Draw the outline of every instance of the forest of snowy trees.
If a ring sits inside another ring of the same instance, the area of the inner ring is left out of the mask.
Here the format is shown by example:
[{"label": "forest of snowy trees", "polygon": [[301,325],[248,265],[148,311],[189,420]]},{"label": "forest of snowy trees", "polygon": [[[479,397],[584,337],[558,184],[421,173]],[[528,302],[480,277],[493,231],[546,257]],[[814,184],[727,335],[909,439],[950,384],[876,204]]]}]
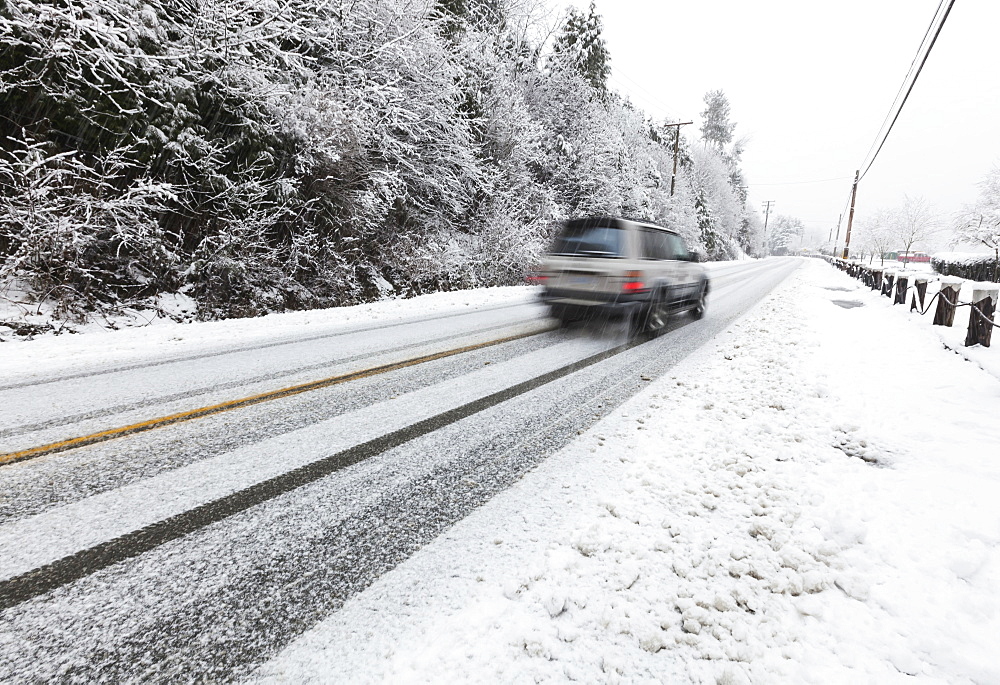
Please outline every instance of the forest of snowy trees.
[{"label": "forest of snowy trees", "polygon": [[59,315],[68,318],[149,302],[162,293],[183,293],[196,300],[201,318],[253,315],[269,311],[348,304],[394,294],[517,283],[547,244],[556,222],[571,216],[606,214],[649,220],[674,227],[712,259],[766,250],[760,219],[746,208],[739,142],[734,142],[728,102],[720,90],[707,94],[700,140],[682,139],[675,195],[670,193],[674,130],[651,120],[607,85],[610,61],[597,14],[569,9],[554,27],[513,0],[7,0],[0,7],[0,298],[14,286],[34,299],[57,302]]}]

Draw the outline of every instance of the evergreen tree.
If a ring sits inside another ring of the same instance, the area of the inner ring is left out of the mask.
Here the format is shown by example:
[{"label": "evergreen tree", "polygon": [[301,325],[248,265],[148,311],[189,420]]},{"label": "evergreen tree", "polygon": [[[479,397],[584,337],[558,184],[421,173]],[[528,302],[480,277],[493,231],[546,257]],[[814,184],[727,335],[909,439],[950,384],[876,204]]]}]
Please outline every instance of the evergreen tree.
[{"label": "evergreen tree", "polygon": [[768,226],[768,250],[770,255],[783,255],[788,254],[794,249],[796,240],[804,234],[804,224],[800,219],[783,215],[775,215]]},{"label": "evergreen tree", "polygon": [[572,7],[569,9],[567,18],[555,42],[554,52],[561,56],[577,69],[587,82],[599,95],[604,96],[607,92],[607,80],[610,74],[610,66],[611,58],[602,35],[603,29],[602,19],[596,12],[593,0],[586,15]]},{"label": "evergreen tree", "polygon": [[732,142],[736,123],[730,121],[730,103],[722,90],[714,90],[706,93],[704,97],[706,108],[700,115],[702,119],[701,131],[703,140],[721,152]]}]

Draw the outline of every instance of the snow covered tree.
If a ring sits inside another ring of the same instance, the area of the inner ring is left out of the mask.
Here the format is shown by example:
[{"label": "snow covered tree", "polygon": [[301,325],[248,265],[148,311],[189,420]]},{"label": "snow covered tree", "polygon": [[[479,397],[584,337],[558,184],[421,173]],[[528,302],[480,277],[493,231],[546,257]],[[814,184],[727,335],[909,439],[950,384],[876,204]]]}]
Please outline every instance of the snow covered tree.
[{"label": "snow covered tree", "polygon": [[992,280],[1000,282],[1000,167],[994,167],[980,184],[979,196],[974,204],[965,206],[959,214],[954,226],[954,237],[959,241],[982,245],[993,250],[995,260]]},{"label": "snow covered tree", "polygon": [[589,85],[599,94],[603,96],[607,91],[607,80],[610,74],[610,55],[602,35],[603,27],[601,16],[596,12],[593,0],[586,15],[573,7],[569,8],[567,17],[555,42],[554,49],[555,54],[577,69]]},{"label": "snow covered tree", "polygon": [[893,248],[896,240],[896,231],[894,227],[896,220],[893,210],[881,209],[869,215],[860,217],[854,227],[854,237],[852,241],[852,250],[863,260],[866,252],[869,256],[869,263],[878,255],[881,265],[884,261],[884,255]]},{"label": "snow covered tree", "polygon": [[559,219],[586,214],[612,214],[665,223],[715,257],[733,256],[753,245],[756,223],[746,213],[738,145],[692,146],[684,139],[675,194],[669,192],[673,142],[626,99],[608,89],[610,59],[594,4],[587,13],[571,10],[553,40],[532,0],[329,0],[205,0],[179,4],[170,0],[8,0],[0,5],[0,238],[0,281],[25,283],[38,299],[57,299],[61,313],[76,318],[177,290],[196,298],[202,318],[251,315],[274,310],[346,304],[387,295],[515,282],[543,249]]},{"label": "snow covered tree", "polygon": [[740,246],[746,254],[755,257],[762,257],[765,253],[765,237],[763,231],[763,223],[759,215],[755,212],[749,211],[744,203],[744,211],[738,231],[737,235],[737,239]]},{"label": "snow covered tree", "polygon": [[[722,153],[732,141],[736,123],[730,121],[730,103],[722,90],[714,90],[706,93],[704,97],[706,108],[700,115],[702,119],[701,131],[703,140]],[[740,155],[736,154],[737,161]]]},{"label": "snow covered tree", "polygon": [[904,196],[904,203],[892,213],[891,225],[894,236],[905,252],[909,252],[915,245],[929,240],[940,231],[940,220],[926,200],[920,197],[914,197]]},{"label": "snow covered tree", "polygon": [[739,249],[737,238],[743,225],[744,207],[741,197],[731,182],[729,165],[720,152],[713,147],[695,146],[691,151],[691,164],[687,173],[694,192],[696,213],[698,217],[701,241],[711,259],[728,259],[738,257]]},{"label": "snow covered tree", "polygon": [[767,240],[768,252],[772,255],[786,255],[793,251],[798,238],[804,234],[804,224],[800,219],[784,215],[776,215],[769,221]]}]

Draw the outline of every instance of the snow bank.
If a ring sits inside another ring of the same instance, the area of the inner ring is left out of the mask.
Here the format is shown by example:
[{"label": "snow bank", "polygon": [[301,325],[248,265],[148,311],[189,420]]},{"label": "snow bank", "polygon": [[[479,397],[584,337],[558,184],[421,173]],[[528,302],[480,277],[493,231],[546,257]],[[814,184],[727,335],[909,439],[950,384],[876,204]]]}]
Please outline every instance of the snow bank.
[{"label": "snow bank", "polygon": [[966,265],[976,264],[987,261],[992,262],[995,258],[993,254],[989,253],[955,252],[937,252],[932,255],[932,259],[947,263]]},{"label": "snow bank", "polygon": [[[815,259],[737,324],[526,477],[358,596],[259,670],[259,680],[277,682],[753,682],[1000,682],[1000,670],[993,655],[1000,628],[1000,603],[994,590],[1000,580],[1000,465],[993,446],[1000,443],[1000,427],[983,412],[1000,405],[998,380],[941,347],[934,333],[914,334],[912,323],[881,311],[877,295]],[[847,297],[863,305],[847,309],[833,302]]]},{"label": "snow bank", "polygon": [[[513,286],[429,294],[410,299],[391,299],[355,306],[270,314],[262,317],[206,322],[179,322],[151,315],[148,326],[123,328],[114,331],[93,322],[79,329],[80,335],[44,335],[32,340],[8,335],[11,345],[2,344],[4,353],[0,358],[0,378],[27,373],[52,373],[90,367],[113,366],[145,360],[218,351],[259,343],[334,332],[354,326],[391,322],[489,307],[514,305],[534,300],[535,288]],[[164,306],[183,308],[183,301],[165,302]]]}]

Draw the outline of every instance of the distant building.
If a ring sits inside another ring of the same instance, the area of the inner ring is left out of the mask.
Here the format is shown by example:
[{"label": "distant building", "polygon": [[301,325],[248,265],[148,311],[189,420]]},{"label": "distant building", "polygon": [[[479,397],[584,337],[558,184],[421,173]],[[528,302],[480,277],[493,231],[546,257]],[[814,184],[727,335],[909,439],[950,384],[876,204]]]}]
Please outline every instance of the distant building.
[{"label": "distant building", "polygon": [[895,251],[889,251],[882,254],[882,260],[898,261],[902,263],[923,263],[930,262],[930,254],[919,251],[913,251],[907,252],[900,249]]}]

